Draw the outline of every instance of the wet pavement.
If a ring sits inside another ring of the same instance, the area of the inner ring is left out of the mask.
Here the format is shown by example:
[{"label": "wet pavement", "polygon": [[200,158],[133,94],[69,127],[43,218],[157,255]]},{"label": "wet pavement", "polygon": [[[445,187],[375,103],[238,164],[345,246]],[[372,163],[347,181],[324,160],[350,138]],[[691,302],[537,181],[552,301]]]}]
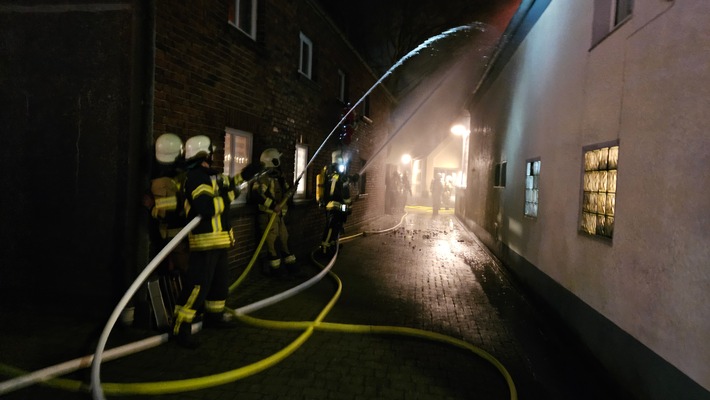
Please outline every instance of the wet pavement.
[{"label": "wet pavement", "polygon": [[[171,342],[101,364],[101,382],[105,385],[107,398],[150,399],[511,399],[511,381],[519,399],[630,399],[628,395],[618,390],[580,347],[545,318],[486,248],[456,220],[450,209],[434,217],[426,207],[407,207],[405,215],[383,216],[349,229],[331,272],[305,290],[281,302],[248,314],[259,320],[241,321],[235,330],[205,330],[196,334],[202,344],[198,350],[186,350]],[[0,331],[0,356],[2,379],[8,379],[6,366],[32,371],[92,353],[101,327],[90,326],[78,321],[54,320],[47,322],[20,321]],[[316,252],[314,258],[320,265],[301,257],[303,277],[292,279],[276,279],[262,275],[256,267],[232,294],[227,306],[236,309],[292,288],[320,273],[329,260]],[[88,367],[67,375],[53,387],[38,384],[2,395],[2,399],[90,399],[88,391],[75,385],[91,380]],[[117,326],[109,341],[109,347],[160,334],[155,331]],[[111,385],[112,383],[159,382],[143,386]],[[135,394],[136,390],[157,391],[163,394]],[[52,333],[40,327],[52,323]]]}]

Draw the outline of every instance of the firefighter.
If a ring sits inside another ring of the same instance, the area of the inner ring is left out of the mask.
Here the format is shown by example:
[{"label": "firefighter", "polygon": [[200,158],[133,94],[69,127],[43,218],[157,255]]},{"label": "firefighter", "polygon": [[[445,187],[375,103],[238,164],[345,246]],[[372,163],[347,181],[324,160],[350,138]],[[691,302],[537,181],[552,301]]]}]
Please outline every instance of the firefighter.
[{"label": "firefighter", "polygon": [[324,254],[334,254],[337,247],[340,234],[344,232],[343,226],[347,220],[347,216],[351,214],[352,199],[350,193],[350,183],[355,183],[359,180],[357,175],[347,176],[347,161],[343,156],[343,151],[337,150],[331,154],[332,162],[331,164],[323,168],[322,172],[317,176],[317,191],[316,195],[319,206],[325,209],[326,217],[326,225],[322,236],[321,249]]},{"label": "firefighter", "polygon": [[189,234],[190,257],[185,283],[175,308],[172,334],[177,337],[178,344],[190,348],[195,348],[199,345],[191,333],[191,324],[199,314],[204,313],[203,326],[207,328],[229,328],[235,325],[230,315],[224,313],[226,299],[229,291],[228,274],[228,249],[234,245],[234,238],[229,219],[230,202],[237,197],[241,182],[254,176],[259,169],[258,165],[252,164],[246,167],[234,177],[229,177],[211,168],[214,147],[209,137],[199,134],[187,140],[185,152],[187,173],[184,189],[187,219],[191,220],[198,215],[202,218],[200,222]]},{"label": "firefighter", "polygon": [[[184,181],[185,173],[182,167],[183,149],[183,142],[176,134],[166,133],[158,137],[155,144],[155,157],[157,164],[151,183],[149,204],[152,218],[156,221],[157,234],[155,239],[157,250],[162,249],[168,242],[174,238],[185,225],[186,221],[183,206],[183,198],[181,194],[181,187]],[[187,270],[189,251],[187,240],[182,240],[166,258],[165,271],[170,272],[177,272],[184,274]]]},{"label": "firefighter", "polygon": [[[264,172],[252,185],[251,196],[252,201],[258,205],[257,221],[261,234],[263,235],[270,219],[275,213],[275,219],[267,233],[266,240],[268,255],[268,266],[263,270],[269,275],[280,278],[298,275],[299,272],[295,255],[290,251],[288,241],[290,236],[284,219],[288,210],[288,206],[291,201],[290,185],[286,181],[282,172],[280,158],[282,154],[276,148],[270,148],[263,151],[260,158]],[[276,249],[278,241],[280,248]]]}]

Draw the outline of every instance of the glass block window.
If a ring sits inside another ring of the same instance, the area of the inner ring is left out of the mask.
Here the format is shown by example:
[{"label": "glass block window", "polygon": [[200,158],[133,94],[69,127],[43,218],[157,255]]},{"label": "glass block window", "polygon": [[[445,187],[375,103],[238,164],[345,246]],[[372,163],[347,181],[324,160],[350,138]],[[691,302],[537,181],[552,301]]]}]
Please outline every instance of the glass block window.
[{"label": "glass block window", "polygon": [[526,162],[525,196],[525,202],[524,215],[537,218],[538,214],[539,194],[539,179],[541,162],[538,158],[537,160],[530,160]]},{"label": "glass block window", "polygon": [[613,237],[615,215],[615,202],[619,145],[592,149],[584,151],[584,166],[582,216],[580,230],[591,235],[609,238]]}]

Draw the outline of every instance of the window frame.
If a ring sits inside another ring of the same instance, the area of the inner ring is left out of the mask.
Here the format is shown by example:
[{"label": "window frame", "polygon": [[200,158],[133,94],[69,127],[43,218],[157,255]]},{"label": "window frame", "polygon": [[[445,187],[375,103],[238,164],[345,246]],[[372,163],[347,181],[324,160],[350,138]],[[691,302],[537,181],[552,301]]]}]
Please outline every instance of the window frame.
[{"label": "window frame", "polygon": [[610,34],[627,21],[632,18],[635,5],[633,0],[594,0],[594,5],[592,27],[592,48],[602,41]]},{"label": "window frame", "polygon": [[298,72],[307,78],[312,80],[313,72],[313,42],[303,32],[299,32],[300,50],[299,61],[299,65]]},{"label": "window frame", "polygon": [[507,161],[502,161],[496,164],[494,168],[494,188],[505,188],[507,179]]},{"label": "window frame", "polygon": [[[304,170],[303,175],[296,188],[293,198],[296,199],[305,199],[308,195],[307,188],[308,172],[306,168],[308,164],[308,146],[304,144],[296,144],[294,152],[294,179],[298,178]],[[299,157],[299,151],[303,151],[303,157]]]},{"label": "window frame", "polygon": [[363,99],[361,108],[361,112],[363,117],[371,120],[371,108],[370,95],[366,95]]},{"label": "window frame", "polygon": [[347,74],[341,69],[337,69],[339,87],[338,96],[338,100],[345,104],[347,101]]},{"label": "window frame", "polygon": [[[582,147],[581,179],[578,230],[581,234],[591,237],[612,241],[613,237],[616,219],[616,204],[619,152],[619,140],[607,142]],[[606,174],[597,174],[604,177],[605,192],[603,211],[599,213],[598,206],[599,195],[603,192],[599,190],[587,190],[598,188],[602,178],[594,187],[594,172],[602,172]],[[599,168],[591,169],[587,164],[593,164],[593,161],[589,161],[590,153],[598,151],[602,152],[607,149],[606,164],[602,169],[601,162]],[[606,223],[609,217],[613,218],[610,224],[601,230],[596,226],[600,216],[604,217]],[[595,217],[594,226],[594,232],[591,232],[588,225],[591,217]],[[616,153],[614,162],[609,161],[612,151]],[[609,200],[611,200],[611,206],[607,207]],[[615,171],[610,176],[609,171]],[[606,211],[611,207],[611,212]]]},{"label": "window frame", "polygon": [[[539,218],[539,187],[541,164],[541,157],[537,157],[526,160],[525,187],[524,194],[525,192],[524,201],[524,216],[528,218],[535,219]],[[529,204],[534,204],[534,213],[529,212]],[[537,164],[537,172],[535,166],[536,162]]]},{"label": "window frame", "polygon": [[[364,171],[363,172],[358,174],[358,180],[357,185],[358,191],[357,196],[364,196],[368,194],[367,187],[367,173],[368,172]],[[362,166],[366,166],[367,164],[367,160],[361,158],[360,161],[360,165]]]},{"label": "window frame", "polygon": [[[243,167],[250,164],[253,158],[253,134],[249,132],[229,127],[225,128],[223,171],[225,175],[233,176],[240,172]],[[245,146],[247,155],[243,162],[237,162],[236,158],[232,157],[236,149],[236,138],[239,137],[245,138],[246,142]],[[232,203],[245,204],[246,200],[247,190],[243,190]],[[227,142],[227,138],[230,138],[229,143]],[[231,159],[227,159],[228,155]]]},{"label": "window frame", "polygon": [[470,132],[468,132],[463,135],[462,140],[462,166],[461,173],[458,184],[460,188],[465,189],[467,188],[468,180],[467,182],[468,176],[467,172],[469,167],[469,156],[470,136]]},{"label": "window frame", "polygon": [[[238,30],[254,40],[257,40],[257,18],[258,0],[233,0],[230,4],[229,16],[228,20],[229,24],[233,26]],[[241,21],[245,21],[245,17],[241,15],[242,7],[245,3],[250,3],[250,14],[247,18],[250,26],[246,30]]]}]

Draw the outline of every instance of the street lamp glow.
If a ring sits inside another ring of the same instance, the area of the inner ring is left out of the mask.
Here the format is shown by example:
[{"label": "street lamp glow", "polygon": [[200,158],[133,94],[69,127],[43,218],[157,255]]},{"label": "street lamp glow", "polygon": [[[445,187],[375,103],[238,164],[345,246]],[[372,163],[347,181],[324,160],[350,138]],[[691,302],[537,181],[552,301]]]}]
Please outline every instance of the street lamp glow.
[{"label": "street lamp glow", "polygon": [[401,158],[401,162],[406,165],[408,165],[411,161],[411,156],[408,154],[403,154]]},{"label": "street lamp glow", "polygon": [[464,125],[458,124],[453,126],[452,126],[450,130],[454,135],[461,136],[467,136],[470,132]]}]

